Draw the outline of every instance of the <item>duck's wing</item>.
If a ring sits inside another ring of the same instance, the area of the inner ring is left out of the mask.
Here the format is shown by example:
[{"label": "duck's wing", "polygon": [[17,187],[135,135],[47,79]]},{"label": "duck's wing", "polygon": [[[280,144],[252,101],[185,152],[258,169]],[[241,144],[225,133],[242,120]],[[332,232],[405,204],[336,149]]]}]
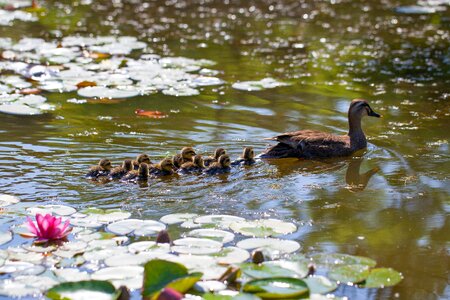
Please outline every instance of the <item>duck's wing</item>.
[{"label": "duck's wing", "polygon": [[268,139],[278,141],[278,142],[289,146],[295,149],[300,149],[304,148],[307,144],[325,144],[339,142],[339,138],[336,136],[325,132],[313,130],[303,130],[299,131],[285,133]]}]

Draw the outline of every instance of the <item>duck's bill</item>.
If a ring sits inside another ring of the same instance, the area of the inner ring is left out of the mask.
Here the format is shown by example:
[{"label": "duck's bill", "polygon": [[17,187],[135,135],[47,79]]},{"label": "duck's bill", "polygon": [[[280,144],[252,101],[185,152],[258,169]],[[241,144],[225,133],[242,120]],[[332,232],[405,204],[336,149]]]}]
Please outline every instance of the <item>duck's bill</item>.
[{"label": "duck's bill", "polygon": [[372,110],[370,110],[370,113],[369,111],[368,116],[370,116],[380,118],[383,116],[377,113]]}]

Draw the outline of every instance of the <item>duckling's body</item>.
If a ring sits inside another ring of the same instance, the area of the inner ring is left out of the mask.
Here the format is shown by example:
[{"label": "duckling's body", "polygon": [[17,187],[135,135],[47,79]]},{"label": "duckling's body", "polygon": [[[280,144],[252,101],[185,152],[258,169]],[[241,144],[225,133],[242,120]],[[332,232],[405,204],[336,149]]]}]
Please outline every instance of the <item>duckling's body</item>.
[{"label": "duckling's body", "polygon": [[213,156],[207,157],[203,159],[204,163],[204,165],[208,167],[210,165],[216,162],[218,162],[219,157],[226,154],[226,150],[222,148],[216,148]]},{"label": "duckling's body", "polygon": [[231,163],[232,166],[244,165],[248,166],[252,165],[256,162],[254,158],[254,152],[253,147],[244,147],[243,153],[240,158],[236,160]]},{"label": "duckling's body", "polygon": [[133,170],[133,163],[131,159],[127,159],[123,162],[122,166],[116,167],[112,169],[108,176],[111,179],[120,179],[126,175],[129,172]]},{"label": "duckling's body", "polygon": [[151,176],[156,177],[166,176],[171,175],[175,172],[173,170],[174,166],[173,163],[172,158],[166,158],[161,161],[161,162],[154,166],[150,167],[149,172]]},{"label": "duckling's body", "polygon": [[85,176],[86,178],[95,179],[100,177],[107,176],[110,172],[112,168],[111,161],[108,159],[101,159],[98,164],[98,165],[91,167],[89,171]]},{"label": "duckling's body", "polygon": [[137,156],[136,160],[133,161],[133,168],[134,170],[138,170],[141,163],[145,163],[150,166],[152,164],[148,155],[146,154],[141,154]]},{"label": "duckling's body", "polygon": [[216,175],[221,174],[230,173],[231,169],[230,167],[231,163],[230,157],[226,154],[224,154],[219,157],[218,161],[213,163],[206,169],[205,169],[204,173],[210,175]]},{"label": "duckling's body", "polygon": [[367,147],[367,141],[361,126],[361,119],[365,116],[382,117],[373,111],[365,99],[356,99],[351,102],[348,113],[349,127],[349,133],[346,135],[336,135],[314,130],[304,130],[282,134],[268,139],[278,141],[278,144],[269,148],[263,152],[260,158],[278,158],[293,157],[310,159],[313,158],[320,158],[344,156],[350,155],[356,151],[363,149]]},{"label": "duckling's body", "polygon": [[191,162],[187,162],[181,165],[180,170],[179,168],[178,173],[183,174],[201,173],[205,168],[205,166],[203,162],[203,159],[201,155],[195,155],[193,161]]},{"label": "duckling's body", "polygon": [[129,171],[126,175],[122,177],[121,181],[124,182],[130,182],[147,181],[149,176],[149,168],[147,164],[142,162],[139,166],[138,170],[133,170]]}]

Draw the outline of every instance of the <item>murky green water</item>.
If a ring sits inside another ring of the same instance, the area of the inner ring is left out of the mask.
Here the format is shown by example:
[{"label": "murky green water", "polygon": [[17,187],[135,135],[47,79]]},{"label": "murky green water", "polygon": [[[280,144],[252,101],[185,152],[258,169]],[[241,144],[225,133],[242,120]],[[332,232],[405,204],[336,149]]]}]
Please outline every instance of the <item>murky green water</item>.
[{"label": "murky green water", "polygon": [[[149,43],[151,52],[164,56],[180,56],[210,59],[218,63],[213,67],[228,84],[201,90],[201,96],[172,98],[159,93],[109,104],[96,103],[74,104],[65,101],[77,94],[45,94],[59,108],[50,115],[32,117],[0,116],[0,192],[17,195],[29,202],[64,203],[79,207],[92,206],[127,209],[140,217],[156,218],[172,212],[223,213],[253,218],[270,216],[295,222],[301,229],[291,237],[302,244],[305,253],[338,252],[375,258],[380,266],[392,267],[402,272],[405,278],[397,287],[375,291],[348,287],[339,291],[353,299],[444,299],[450,297],[449,278],[449,173],[450,73],[449,11],[426,15],[401,15],[394,12],[395,6],[414,3],[409,1],[233,1],[229,5],[218,1],[156,1],[146,4],[139,1],[102,1],[87,5],[78,3],[47,1],[48,16],[35,23],[15,22],[13,27],[0,26],[0,36],[18,39],[25,36],[52,39],[68,35],[133,35]],[[281,160],[261,163],[249,169],[240,169],[225,177],[206,177],[184,176],[162,181],[152,181],[147,188],[115,183],[95,184],[81,178],[88,168],[104,156],[118,162],[145,152],[159,158],[190,144],[202,153],[211,152],[217,145],[225,146],[233,156],[238,156],[243,146],[252,144],[258,152],[266,147],[265,138],[281,132],[310,128],[343,134],[347,131],[346,111],[350,100],[358,97],[368,99],[375,111],[383,113],[384,119],[365,119],[363,126],[371,144],[363,157],[321,161]],[[257,92],[244,92],[231,89],[231,82],[271,77],[290,82],[291,86]],[[169,119],[152,119],[136,117],[134,111],[138,108],[168,112]]]}]

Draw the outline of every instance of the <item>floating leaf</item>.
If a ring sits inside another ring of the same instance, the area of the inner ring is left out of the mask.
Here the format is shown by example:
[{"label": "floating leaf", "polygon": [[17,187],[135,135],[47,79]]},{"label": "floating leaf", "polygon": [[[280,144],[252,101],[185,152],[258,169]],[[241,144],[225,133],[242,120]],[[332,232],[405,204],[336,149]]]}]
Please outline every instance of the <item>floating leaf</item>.
[{"label": "floating leaf", "polygon": [[6,231],[4,232],[0,232],[0,245],[6,244],[7,243],[12,240],[12,233],[10,231]]},{"label": "floating leaf", "polygon": [[225,294],[219,294],[221,293],[215,294],[205,294],[201,297],[205,300],[257,300],[262,299],[254,295],[250,294],[234,292],[235,291],[230,291],[229,293]]},{"label": "floating leaf", "polygon": [[359,283],[363,281],[368,277],[369,273],[369,266],[356,264],[354,265],[345,265],[334,268],[329,272],[328,271],[328,276],[332,279],[345,284],[352,283]]},{"label": "floating leaf", "polygon": [[104,87],[96,86],[92,86],[90,87],[86,87],[78,89],[78,95],[82,97],[89,98],[112,99],[128,98],[138,96],[139,92],[138,90],[128,89],[121,89]]},{"label": "floating leaf", "polygon": [[230,224],[230,228],[234,231],[248,236],[263,237],[271,236],[282,235],[288,234],[296,231],[298,229],[294,224],[274,219],[260,219],[262,220],[246,221],[234,222]]},{"label": "floating leaf", "polygon": [[213,229],[197,229],[188,233],[187,235],[191,237],[204,238],[210,239],[221,242],[222,243],[226,243],[230,242],[234,240],[234,234],[226,231]]},{"label": "floating leaf", "polygon": [[337,288],[337,284],[336,283],[331,281],[327,278],[323,276],[319,276],[315,275],[316,276],[310,276],[308,277],[303,279],[306,283],[307,284],[311,294],[315,293],[320,294],[325,294],[335,290]]},{"label": "floating leaf", "polygon": [[59,284],[47,291],[46,296],[51,299],[57,300],[66,299],[77,300],[88,299],[111,300],[118,299],[120,292],[116,291],[115,287],[110,283],[106,281],[91,280],[89,281],[67,282]]},{"label": "floating leaf", "polygon": [[69,206],[61,205],[38,205],[40,206],[36,206],[27,208],[27,212],[30,214],[34,215],[39,213],[44,215],[47,214],[55,214],[61,216],[68,216],[73,214],[77,211],[75,209]]},{"label": "floating leaf", "polygon": [[160,220],[162,222],[170,225],[173,224],[183,223],[183,222],[191,220],[199,215],[191,213],[176,213],[174,214],[170,214],[162,217]]},{"label": "floating leaf", "polygon": [[214,224],[220,227],[224,228],[228,228],[231,223],[235,222],[244,221],[245,219],[240,217],[229,215],[205,215],[207,216],[202,216],[195,219],[193,220],[197,223],[202,224]]},{"label": "floating leaf", "polygon": [[129,219],[115,222],[108,225],[107,228],[110,232],[120,235],[124,235],[132,233],[136,235],[149,235],[158,233],[160,231],[165,229],[167,227],[162,223],[151,220]]},{"label": "floating leaf", "polygon": [[237,243],[237,247],[249,250],[258,248],[259,249],[263,249],[269,252],[270,254],[275,256],[294,252],[300,249],[300,244],[294,241],[289,240],[285,240],[273,238],[250,238],[241,241]]},{"label": "floating leaf", "polygon": [[295,273],[288,270],[279,266],[273,265],[268,265],[249,263],[245,263],[240,265],[241,271],[246,275],[252,278],[261,279],[263,278],[282,277],[286,276],[288,274],[293,276],[291,277],[296,277]]},{"label": "floating leaf", "polygon": [[259,81],[244,81],[235,83],[231,86],[235,89],[247,91],[260,91],[260,90],[273,88],[290,85],[287,83],[279,82],[272,78],[265,78]]},{"label": "floating leaf", "polygon": [[210,254],[219,252],[222,248],[222,243],[215,241],[207,239],[195,238],[184,238],[173,241],[174,246],[172,246],[172,251],[185,254]]},{"label": "floating leaf", "polygon": [[308,286],[303,280],[295,278],[281,277],[276,278],[258,279],[247,282],[244,286],[243,289],[244,292],[254,293],[258,296],[265,299],[286,299],[297,298],[307,293],[308,291]]},{"label": "floating leaf", "polygon": [[70,268],[67,268],[63,269],[57,269],[53,271],[60,281],[64,282],[85,281],[90,279],[90,275],[86,272],[78,270],[80,269]]},{"label": "floating leaf", "polygon": [[376,268],[371,270],[367,278],[363,287],[368,288],[381,288],[395,285],[400,282],[403,278],[402,274],[395,270],[391,268]]},{"label": "floating leaf", "polygon": [[158,111],[146,111],[142,109],[137,109],[136,108],[135,113],[137,116],[142,116],[152,118],[164,118],[168,117],[168,115],[162,112]]},{"label": "floating leaf", "polygon": [[20,202],[20,199],[17,197],[12,195],[4,194],[0,194],[0,207],[3,207],[18,203]]},{"label": "floating leaf", "polygon": [[92,81],[82,81],[76,84],[76,85],[78,89],[88,87],[92,87],[97,86],[97,83]]},{"label": "floating leaf", "polygon": [[249,252],[243,249],[236,247],[225,247],[219,252],[209,255],[215,258],[218,264],[226,265],[229,264],[234,264],[241,263],[245,261],[250,258],[250,256]]},{"label": "floating leaf", "polygon": [[352,264],[366,265],[370,267],[374,267],[377,262],[372,259],[366,257],[349,255],[347,254],[331,253],[333,254],[317,254],[312,256],[313,261],[318,264],[329,265],[354,265]]}]

